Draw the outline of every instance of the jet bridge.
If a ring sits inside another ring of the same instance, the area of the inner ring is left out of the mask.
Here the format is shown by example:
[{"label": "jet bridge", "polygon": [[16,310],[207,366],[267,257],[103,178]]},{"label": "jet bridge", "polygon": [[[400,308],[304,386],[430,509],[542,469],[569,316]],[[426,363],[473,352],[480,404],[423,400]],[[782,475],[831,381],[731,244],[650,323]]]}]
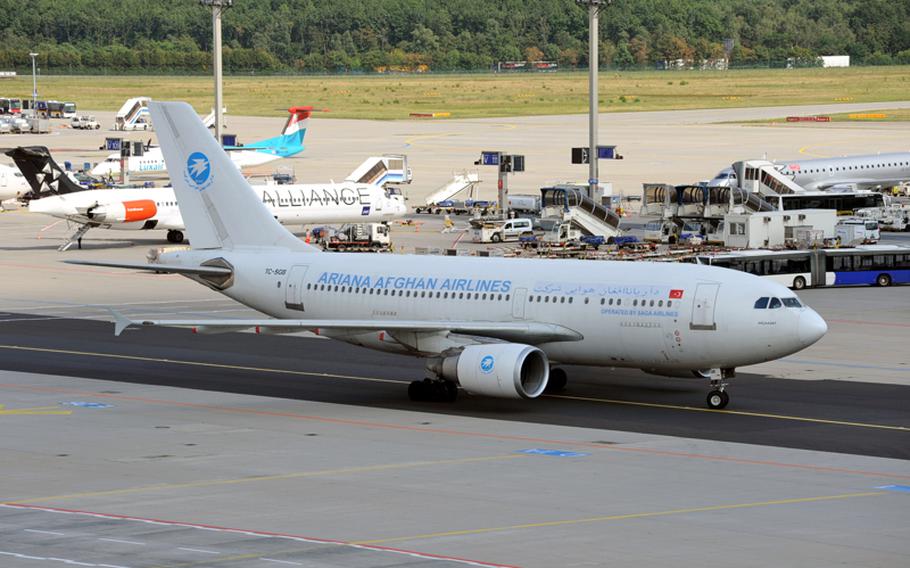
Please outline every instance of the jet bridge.
[{"label": "jet bridge", "polygon": [[604,206],[585,196],[581,190],[563,186],[541,188],[541,199],[542,217],[559,218],[574,225],[587,235],[602,236],[606,238],[622,235],[622,231],[619,226],[621,219],[617,213],[610,208]]}]

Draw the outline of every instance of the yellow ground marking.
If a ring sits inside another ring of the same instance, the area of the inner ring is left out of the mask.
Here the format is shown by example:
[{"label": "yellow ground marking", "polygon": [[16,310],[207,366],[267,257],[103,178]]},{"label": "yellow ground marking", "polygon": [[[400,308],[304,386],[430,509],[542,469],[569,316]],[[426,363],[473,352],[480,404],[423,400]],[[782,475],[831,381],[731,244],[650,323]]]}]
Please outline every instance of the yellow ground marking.
[{"label": "yellow ground marking", "polygon": [[[149,357],[69,350],[5,345],[0,345],[0,349],[40,352],[159,363],[199,367],[280,374],[384,383],[401,385],[403,381],[351,375],[245,366]],[[714,413],[833,425],[908,432],[910,427],[891,425],[834,420],[733,410],[716,410],[691,406],[641,402],[566,395],[543,395],[547,398],[656,408],[694,412]]]},{"label": "yellow ground marking", "polygon": [[36,407],[19,409],[7,409],[4,405],[0,404],[0,416],[9,415],[68,415],[72,414],[72,410],[65,410],[55,406]]},{"label": "yellow ground marking", "polygon": [[807,155],[807,156],[819,158],[827,158],[831,156],[824,154],[820,154],[814,153],[809,151],[810,148],[813,148],[813,146],[804,146],[799,149],[799,154]]},{"label": "yellow ground marking", "polygon": [[410,146],[417,142],[440,138],[442,138],[458,136],[458,134],[454,132],[444,132],[442,133],[417,135],[406,138],[404,142],[406,146]]},{"label": "yellow ground marking", "polygon": [[162,363],[187,366],[270,373],[291,375],[353,380],[397,384],[402,385],[402,381],[370,377],[327,373],[307,371],[298,371],[282,369],[223,364],[197,361],[192,361],[105,353],[45,348],[29,347],[10,345],[0,345],[1,349],[62,354],[135,361]]},{"label": "yellow ground marking", "polygon": [[544,395],[545,397],[568,400],[646,407],[708,413],[744,416],[813,423],[863,428],[869,428],[898,431],[910,432],[910,427],[891,425],[813,418],[757,412],[730,410],[717,410],[706,408],[658,403],[652,403],[567,395]]},{"label": "yellow ground marking", "polygon": [[3,504],[30,504],[73,499],[115,496],[162,491],[255,483],[271,481],[276,481],[390,471],[447,465],[458,465],[526,458],[527,454],[505,454],[499,455],[478,457],[420,461],[336,468],[332,469],[288,473],[272,475],[250,476],[239,478],[213,479],[182,483],[166,483],[110,490],[83,492],[3,501]]},{"label": "yellow ground marking", "polygon": [[687,514],[774,506],[839,500],[862,497],[885,495],[886,491],[875,491],[811,497],[774,500],[746,503],[685,508],[662,511],[624,514],[561,520],[474,529],[457,530],[400,537],[358,541],[351,544],[369,545],[457,536],[474,535],[517,530],[627,520],[669,516]]}]

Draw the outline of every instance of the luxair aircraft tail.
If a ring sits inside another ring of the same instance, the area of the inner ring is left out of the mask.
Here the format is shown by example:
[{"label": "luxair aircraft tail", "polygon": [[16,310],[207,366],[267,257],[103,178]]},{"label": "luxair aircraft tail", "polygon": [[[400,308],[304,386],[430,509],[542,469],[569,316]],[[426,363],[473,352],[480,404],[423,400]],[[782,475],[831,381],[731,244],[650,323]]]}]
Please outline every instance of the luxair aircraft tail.
[{"label": "luxair aircraft tail", "polygon": [[305,244],[279,224],[259,200],[230,158],[215,140],[191,106],[181,102],[150,102],[149,106],[180,210],[193,249],[229,249],[267,247],[279,247],[295,251],[318,250]]},{"label": "luxair aircraft tail", "polygon": [[19,147],[6,151],[6,155],[13,159],[31,188],[29,192],[21,196],[22,201],[29,201],[53,195],[72,193],[87,190],[70,178],[51,156],[47,147],[41,146],[30,146],[28,147]]},{"label": "luxair aircraft tail", "polygon": [[281,135],[247,144],[241,147],[225,147],[229,150],[251,150],[265,153],[285,158],[298,154],[304,149],[304,141],[310,118],[315,109],[311,106],[298,106],[287,109],[290,114]]}]

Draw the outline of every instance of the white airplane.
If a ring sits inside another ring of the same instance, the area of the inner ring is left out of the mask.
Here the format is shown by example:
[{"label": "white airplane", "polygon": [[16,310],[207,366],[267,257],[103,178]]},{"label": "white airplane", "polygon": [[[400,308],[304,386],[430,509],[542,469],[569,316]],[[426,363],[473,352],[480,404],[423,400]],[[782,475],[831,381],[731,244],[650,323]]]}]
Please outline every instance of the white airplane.
[{"label": "white airplane", "polygon": [[[844,189],[855,190],[888,188],[910,180],[910,153],[888,153],[831,158],[774,162],[778,169],[807,191],[814,191],[834,189]],[[707,183],[708,187],[728,187],[736,185],[736,174],[733,168],[726,168],[717,173],[712,180]]]},{"label": "white airplane", "polygon": [[[239,146],[231,146],[225,147],[237,168],[255,167],[278,159],[293,156],[304,150],[303,144],[310,117],[315,109],[310,106],[288,108],[290,115],[282,131],[282,135]],[[148,146],[142,156],[131,156],[126,158],[126,170],[131,174],[155,174],[167,172],[166,164],[160,147]],[[121,171],[121,153],[112,153],[104,160],[91,169],[90,173],[95,176],[105,177],[119,175]]]},{"label": "white airplane", "polygon": [[27,181],[21,172],[16,167],[3,164],[0,164],[0,203],[8,200],[17,198],[25,194],[30,191],[30,187]]},{"label": "white airplane", "polygon": [[[81,187],[54,161],[44,147],[26,147],[8,151],[33,187],[27,196],[29,212],[48,215],[77,224],[78,229],[59,250],[64,251],[80,241],[87,231],[93,228],[125,230],[167,230],[167,240],[172,243],[183,242],[185,225],[172,187],[87,190]],[[328,224],[370,222],[383,222],[402,217],[408,212],[402,194],[391,193],[379,185],[344,181],[339,183],[252,186],[251,193],[263,204],[277,221],[286,225]],[[207,165],[198,159],[185,175],[199,175]]]},{"label": "white airplane", "polygon": [[728,404],[727,382],[737,367],[769,361],[795,353],[817,342],[828,330],[825,321],[784,286],[741,272],[691,264],[393,255],[351,255],[323,253],[295,238],[274,219],[186,103],[152,103],[151,110],[169,166],[184,173],[174,176],[175,189],[193,249],[163,253],[156,264],[84,261],[70,263],[182,274],[268,316],[248,319],[129,320],[115,312],[115,334],[131,326],[177,326],[212,333],[250,329],[266,335],[312,330],[327,337],[370,348],[424,358],[432,378],[412,382],[407,391],[413,400],[455,400],[459,386],[467,392],[501,398],[528,399],[565,386],[566,372],[550,365],[563,364],[638,368],[657,375],[706,377],[712,383],[707,405],[717,410]]}]

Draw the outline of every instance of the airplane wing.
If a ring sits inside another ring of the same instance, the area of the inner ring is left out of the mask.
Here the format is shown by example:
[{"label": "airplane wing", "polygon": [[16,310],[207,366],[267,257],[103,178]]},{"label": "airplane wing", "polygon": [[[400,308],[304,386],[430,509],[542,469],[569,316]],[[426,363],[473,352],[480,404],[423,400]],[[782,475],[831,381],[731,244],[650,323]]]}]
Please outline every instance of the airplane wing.
[{"label": "airplane wing", "polygon": [[64,260],[63,262],[68,264],[129,269],[148,271],[159,273],[169,273],[193,275],[206,276],[231,276],[233,272],[231,269],[218,266],[186,266],[158,264],[119,262],[75,260]]},{"label": "airplane wing", "polygon": [[257,333],[270,334],[292,333],[311,330],[349,332],[401,332],[424,333],[445,332],[533,344],[566,341],[581,341],[584,335],[572,329],[556,324],[526,321],[506,322],[492,322],[431,320],[337,320],[315,319],[216,319],[170,320],[132,320],[111,309],[115,321],[115,335],[119,335],[130,326],[153,327],[158,326],[192,328],[201,333],[220,333],[253,330]]}]

